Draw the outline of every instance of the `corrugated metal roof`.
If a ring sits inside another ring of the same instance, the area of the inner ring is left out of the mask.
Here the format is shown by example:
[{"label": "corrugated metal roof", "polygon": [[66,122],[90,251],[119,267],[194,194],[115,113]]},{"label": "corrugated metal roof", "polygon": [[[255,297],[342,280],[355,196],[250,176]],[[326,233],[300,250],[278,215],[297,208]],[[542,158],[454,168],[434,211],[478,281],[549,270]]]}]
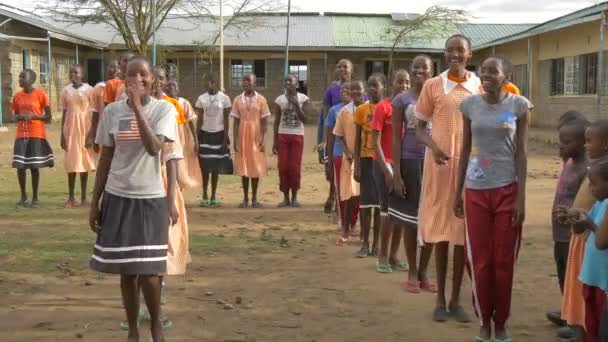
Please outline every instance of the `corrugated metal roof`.
[{"label": "corrugated metal roof", "polygon": [[496,38],[496,39],[476,46],[476,49],[481,49],[533,36],[546,32],[564,28],[579,24],[584,22],[597,20],[601,18],[601,13],[608,10],[608,1],[606,1],[565,15],[543,23],[535,25],[522,32],[506,36]]},{"label": "corrugated metal roof", "polygon": [[22,15],[13,11],[8,10],[0,6],[0,15],[38,28],[46,31],[50,33],[54,33],[78,40],[96,47],[105,45],[99,41],[79,35],[67,30],[62,29],[56,25],[49,23],[35,17]]},{"label": "corrugated metal roof", "polygon": [[462,33],[471,39],[473,46],[477,46],[505,37],[520,33],[533,27],[537,24],[463,24],[459,26]]}]

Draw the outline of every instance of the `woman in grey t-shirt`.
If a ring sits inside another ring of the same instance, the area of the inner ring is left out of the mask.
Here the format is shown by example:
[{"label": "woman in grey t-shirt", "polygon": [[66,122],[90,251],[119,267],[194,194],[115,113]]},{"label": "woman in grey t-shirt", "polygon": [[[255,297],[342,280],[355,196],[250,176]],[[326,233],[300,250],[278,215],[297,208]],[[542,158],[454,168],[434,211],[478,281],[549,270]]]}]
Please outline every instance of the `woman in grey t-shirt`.
[{"label": "woman in grey t-shirt", "polygon": [[[514,265],[518,251],[525,208],[525,193],[527,162],[527,140],[530,103],[523,97],[506,93],[503,88],[511,68],[510,62],[502,58],[490,57],[482,64],[480,76],[485,93],[468,97],[461,104],[464,132],[455,212],[456,216],[465,217],[467,253],[473,287],[473,296],[477,314],[483,323],[477,341],[489,341],[492,337],[492,321],[494,325],[495,342],[511,341],[506,330],[506,324],[510,310]],[[464,190],[464,211],[462,195],[463,186]]]},{"label": "woman in grey t-shirt", "polygon": [[171,212],[172,221],[176,219],[173,197],[176,174],[173,169],[167,172],[169,191],[165,191],[161,171],[161,149],[166,142],[175,141],[177,134],[176,111],[172,104],[152,98],[152,86],[155,79],[149,62],[142,57],[136,57],[129,62],[126,75],[128,99],[107,105],[97,133],[96,143],[102,146],[89,218],[91,228],[97,235],[93,254],[90,263],[92,269],[105,273],[120,274],[122,295],[129,327],[129,341],[138,341],[138,325],[139,291],[140,285],[151,317],[151,331],[154,342],[163,341],[160,319],[160,299],[161,281],[159,275],[166,273],[166,267],[168,247],[169,208]]}]

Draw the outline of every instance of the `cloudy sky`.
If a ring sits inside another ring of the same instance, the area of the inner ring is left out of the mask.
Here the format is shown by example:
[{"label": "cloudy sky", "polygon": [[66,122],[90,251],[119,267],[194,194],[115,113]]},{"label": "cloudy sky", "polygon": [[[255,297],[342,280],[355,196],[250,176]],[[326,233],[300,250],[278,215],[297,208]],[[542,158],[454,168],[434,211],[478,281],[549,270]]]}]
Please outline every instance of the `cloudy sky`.
[{"label": "cloudy sky", "polygon": [[[430,6],[435,5],[444,5],[449,7],[467,9],[474,17],[473,21],[478,22],[509,23],[534,23],[541,22],[602,2],[598,0],[441,0],[437,1],[427,0],[405,1],[399,0],[292,0],[292,9],[300,11],[368,13],[386,13],[397,12],[420,13]],[[0,0],[0,3],[4,3],[24,9],[33,10],[35,1],[31,0]]]}]

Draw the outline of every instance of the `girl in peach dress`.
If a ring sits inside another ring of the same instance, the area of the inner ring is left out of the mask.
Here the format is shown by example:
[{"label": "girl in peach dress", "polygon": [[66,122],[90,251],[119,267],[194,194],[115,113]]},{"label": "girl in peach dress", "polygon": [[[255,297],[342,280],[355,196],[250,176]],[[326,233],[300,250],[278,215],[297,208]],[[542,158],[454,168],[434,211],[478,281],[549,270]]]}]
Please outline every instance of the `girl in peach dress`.
[{"label": "girl in peach dress", "polygon": [[94,89],[87,84],[82,82],[83,72],[81,65],[75,65],[70,68],[69,76],[72,83],[64,89],[61,98],[61,105],[63,109],[61,141],[61,146],[65,153],[64,166],[68,176],[69,197],[65,204],[65,208],[72,208],[76,206],[74,191],[76,178],[76,173],[80,174],[81,188],[81,205],[86,205],[88,173],[96,170],[96,154],[93,149],[93,144],[88,135],[91,125],[93,112],[98,111],[95,107]]},{"label": "girl in peach dress", "polygon": [[266,99],[255,91],[256,79],[255,75],[250,74],[243,77],[243,83],[244,93],[236,97],[233,104],[231,116],[234,118],[234,146],[236,153],[235,164],[236,174],[242,177],[242,182],[244,198],[239,207],[244,208],[248,207],[249,201],[249,181],[251,178],[252,194],[252,201],[251,203],[253,208],[261,208],[262,206],[258,201],[257,192],[260,177],[266,176],[267,170],[267,164],[265,152],[264,141],[267,128],[267,118],[271,115],[268,106]]}]

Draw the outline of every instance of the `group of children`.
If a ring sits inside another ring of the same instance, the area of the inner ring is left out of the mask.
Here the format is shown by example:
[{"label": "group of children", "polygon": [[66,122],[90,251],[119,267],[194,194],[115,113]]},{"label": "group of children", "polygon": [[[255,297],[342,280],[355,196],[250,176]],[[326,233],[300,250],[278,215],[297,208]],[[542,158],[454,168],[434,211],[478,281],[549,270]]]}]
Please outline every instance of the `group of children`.
[{"label": "group of children", "polygon": [[[383,74],[372,74],[366,83],[352,79],[353,67],[349,60],[339,60],[336,70],[339,80],[327,90],[324,100],[325,113],[324,118],[327,179],[335,190],[341,233],[335,245],[344,246],[350,241],[362,239],[356,257],[377,257],[376,268],[378,273],[407,272],[404,290],[411,293],[429,292],[438,294],[433,319],[441,323],[450,319],[469,323],[469,317],[460,302],[460,289],[466,262],[473,283],[475,310],[482,326],[476,341],[511,342],[506,327],[510,306],[514,264],[519,246],[525,206],[527,130],[530,105],[507,79],[512,67],[507,60],[495,56],[486,60],[480,70],[481,80],[466,69],[471,53],[470,39],[462,35],[454,35],[447,40],[445,54],[448,70],[433,78],[433,62],[427,55],[416,56],[409,71],[396,70],[389,85]],[[451,300],[445,298],[449,245],[454,251],[454,270]],[[434,248],[436,255],[437,285],[430,281],[426,271]],[[402,235],[408,263],[400,262],[398,256]],[[355,223],[360,220],[361,234],[355,233]]]},{"label": "group of children", "polygon": [[[377,273],[408,272],[402,288],[409,293],[429,292],[438,295],[433,320],[470,322],[468,314],[460,303],[461,285],[466,264],[472,282],[474,307],[481,326],[477,341],[511,342],[506,326],[510,310],[514,265],[519,249],[525,210],[528,122],[532,106],[507,80],[512,68],[508,60],[492,56],[483,62],[478,77],[465,69],[472,52],[469,38],[458,34],[447,39],[445,53],[448,70],[433,78],[433,62],[427,55],[416,56],[409,71],[397,69],[389,83],[383,74],[372,74],[366,82],[352,79],[354,65],[348,60],[340,60],[335,71],[339,79],[325,91],[323,116],[326,175],[332,189],[326,208],[337,207],[341,233],[335,245],[343,246],[354,240],[362,240],[356,257],[376,257]],[[293,75],[284,79],[284,94],[275,99],[272,112],[265,98],[257,92],[255,74],[243,77],[243,93],[231,101],[210,78],[207,93],[200,96],[193,107],[178,94],[177,82],[168,79],[166,68],[152,67],[146,59],[126,53],[108,67],[107,81],[92,88],[83,82],[83,68],[77,65],[70,68],[70,83],[60,96],[63,110],[61,140],[69,186],[65,208],[77,206],[74,193],[76,174],[80,174],[82,192],[80,205],[87,205],[87,174],[98,169],[90,214],[91,228],[98,234],[90,267],[99,271],[120,274],[130,339],[136,341],[140,287],[150,314],[154,341],[162,340],[160,305],[162,274],[183,274],[190,260],[183,189],[203,178],[202,207],[220,206],[216,195],[219,173],[242,176],[243,200],[239,207],[261,207],[258,197],[259,179],[267,174],[265,141],[268,117],[275,114],[272,152],[278,155],[280,190],[285,195],[278,207],[300,207],[298,199],[305,124],[313,108],[307,96],[297,92],[298,80]],[[588,122],[580,113],[568,112],[559,119],[560,154],[564,161],[553,208],[554,253],[563,300],[560,312],[547,313],[549,320],[566,327],[558,332],[563,337],[585,336],[585,341],[600,341],[600,323],[605,317],[608,276],[608,228],[603,227],[608,197],[608,121]],[[33,87],[37,74],[28,69],[19,74],[22,91],[14,96],[12,107],[18,122],[13,161],[22,191],[18,207],[38,207],[39,168],[54,166],[53,153],[46,138],[44,122],[52,119],[47,94]],[[453,274],[451,299],[445,298],[449,246],[453,246]],[[429,279],[427,270],[433,249],[436,255],[437,285]],[[31,203],[25,191],[26,170],[31,169],[33,192]],[[229,117],[233,117],[234,164],[230,152]],[[408,263],[398,259],[402,236]],[[361,232],[354,231],[359,220]],[[128,230],[137,226],[137,235]],[[178,228],[169,230],[165,222]]]}]

